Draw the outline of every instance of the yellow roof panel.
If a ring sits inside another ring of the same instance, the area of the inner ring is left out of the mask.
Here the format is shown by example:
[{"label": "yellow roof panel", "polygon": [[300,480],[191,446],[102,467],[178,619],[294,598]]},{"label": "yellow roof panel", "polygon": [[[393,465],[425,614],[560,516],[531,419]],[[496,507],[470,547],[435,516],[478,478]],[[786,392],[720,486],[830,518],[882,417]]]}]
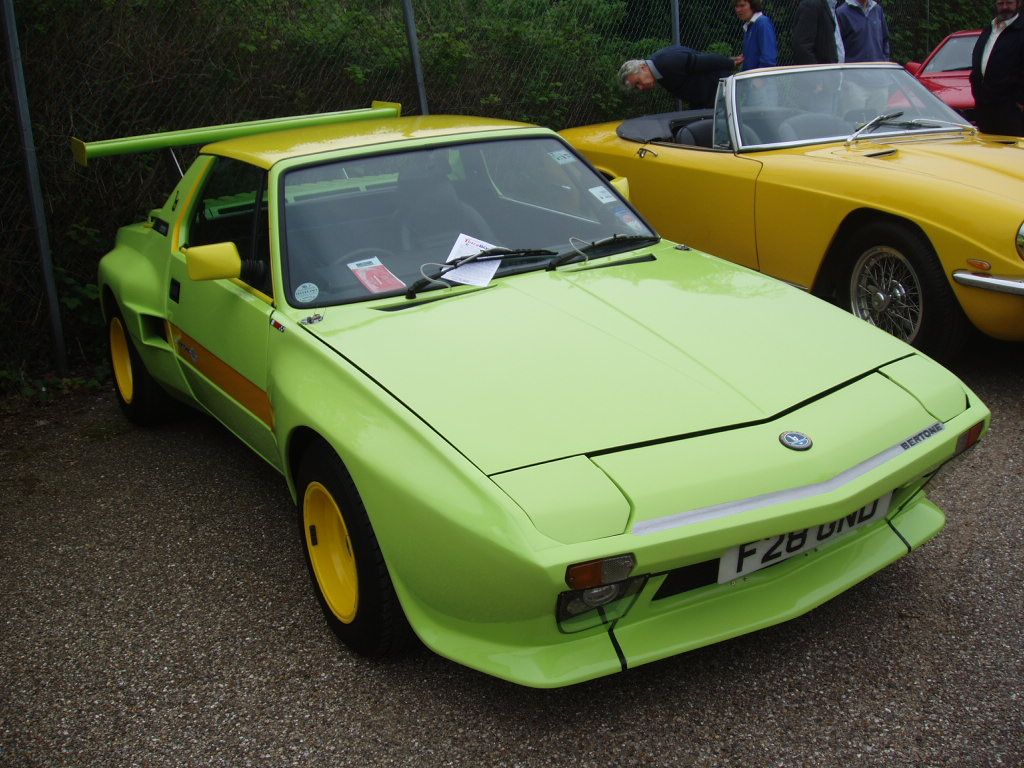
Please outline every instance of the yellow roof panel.
[{"label": "yellow roof panel", "polygon": [[533,127],[528,124],[488,118],[440,115],[377,119],[292,129],[235,138],[209,144],[202,149],[204,153],[229,157],[267,169],[284,159],[337,150],[395,142],[515,128]]}]

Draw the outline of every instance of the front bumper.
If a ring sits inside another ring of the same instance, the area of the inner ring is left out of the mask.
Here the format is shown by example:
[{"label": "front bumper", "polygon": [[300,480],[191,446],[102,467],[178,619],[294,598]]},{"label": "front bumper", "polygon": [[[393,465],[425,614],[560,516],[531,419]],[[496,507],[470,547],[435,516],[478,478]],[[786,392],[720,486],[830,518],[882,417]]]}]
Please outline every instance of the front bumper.
[{"label": "front bumper", "polygon": [[[744,443],[766,444],[793,422],[793,414],[744,430],[758,435],[730,431],[690,441],[654,445],[595,459],[637,507],[649,510],[663,497],[666,510],[678,509],[684,494],[702,512],[700,479],[707,478],[709,491],[721,495],[723,488],[770,505],[724,510],[724,516],[702,522],[654,512],[645,519],[658,523],[653,530],[637,532],[636,523],[620,535],[547,549],[543,554],[553,590],[564,590],[565,564],[630,552],[635,554],[638,565],[632,574],[647,578],[640,590],[628,598],[630,604],[585,627],[555,623],[556,597],[553,593],[541,613],[510,615],[517,600],[525,597],[522,579],[507,573],[486,617],[440,612],[428,602],[402,601],[413,628],[429,648],[460,663],[522,685],[545,688],[565,686],[607,675],[786,621],[809,611],[914,550],[941,530],[945,517],[923,494],[925,481],[956,453],[959,437],[980,421],[987,422],[988,410],[967,392],[967,406],[957,416],[950,397],[926,397],[934,413],[916,409],[893,388],[896,381],[914,389],[914,373],[934,373],[910,364],[889,366],[892,383],[873,375],[797,412],[798,423],[822,438],[815,448],[826,461],[803,478],[821,480],[806,487],[811,492],[789,496],[763,495],[780,471],[763,461],[757,466],[743,454]],[[892,491],[888,516],[831,543],[727,583],[717,584],[717,560],[729,547],[839,519]],[[845,419],[843,413],[870,414],[867,431],[889,430],[876,446],[907,438],[904,445],[863,466],[836,457],[866,456],[854,434],[862,418]],[[710,562],[716,574],[677,589],[681,570],[696,566],[703,572]],[[810,466],[815,457],[779,448],[781,462]],[[692,468],[684,493],[674,489],[672,467]],[[931,428],[909,437],[930,418],[939,418],[945,428],[932,435]],[[836,469],[851,465],[864,471],[835,474]],[[400,596],[407,596],[407,585],[395,578]],[[651,478],[664,476],[666,485],[656,489]]]},{"label": "front bumper", "polygon": [[461,625],[447,617],[418,612],[414,626],[424,643],[440,654],[486,673],[529,687],[556,688],[591,680],[732,638],[798,617],[847,590],[925,543],[942,529],[946,518],[920,489],[884,519],[832,543],[725,584],[711,584],[664,599],[654,599],[668,574],[651,575],[624,617],[594,631],[556,635],[544,645],[519,645],[511,632],[505,639],[481,637],[478,626]]},{"label": "front bumper", "polygon": [[1024,279],[998,276],[961,270],[953,272],[953,279],[959,284],[971,287],[1019,296],[1024,296]]},{"label": "front bumper", "polygon": [[631,612],[614,627],[613,634],[623,654],[623,668],[637,666],[774,625],[804,614],[843,592],[917,548],[940,531],[945,523],[944,514],[919,491],[892,517],[817,551],[809,552],[730,583],[705,587],[664,600],[652,601],[660,582],[653,579]]}]

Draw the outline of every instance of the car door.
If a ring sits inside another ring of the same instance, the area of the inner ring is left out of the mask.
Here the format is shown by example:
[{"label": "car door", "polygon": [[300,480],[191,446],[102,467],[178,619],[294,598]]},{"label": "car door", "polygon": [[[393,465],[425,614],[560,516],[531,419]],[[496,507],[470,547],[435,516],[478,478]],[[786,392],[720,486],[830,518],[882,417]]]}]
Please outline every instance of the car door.
[{"label": "car door", "polygon": [[630,182],[630,199],[663,236],[754,269],[758,268],[754,222],[755,183],[762,164],[746,156],[729,151],[654,142],[637,147],[625,170]]},{"label": "car door", "polygon": [[[198,402],[275,467],[278,461],[273,430],[273,410],[267,389],[268,343],[274,309],[270,272],[269,226],[267,212],[267,174],[263,169],[229,158],[218,157],[207,160],[209,167],[183,218],[171,259],[168,313],[169,334],[184,376]],[[233,241],[244,264],[241,279],[191,280],[182,248]]]}]

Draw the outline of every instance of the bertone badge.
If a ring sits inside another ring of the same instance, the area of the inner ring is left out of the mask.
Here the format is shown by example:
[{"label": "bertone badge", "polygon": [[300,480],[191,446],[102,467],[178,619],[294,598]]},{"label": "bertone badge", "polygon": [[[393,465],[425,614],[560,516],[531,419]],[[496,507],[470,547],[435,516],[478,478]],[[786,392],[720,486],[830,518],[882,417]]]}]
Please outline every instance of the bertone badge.
[{"label": "bertone badge", "polygon": [[780,433],[779,440],[785,447],[798,451],[804,451],[810,449],[813,444],[811,438],[802,432],[792,431]]}]

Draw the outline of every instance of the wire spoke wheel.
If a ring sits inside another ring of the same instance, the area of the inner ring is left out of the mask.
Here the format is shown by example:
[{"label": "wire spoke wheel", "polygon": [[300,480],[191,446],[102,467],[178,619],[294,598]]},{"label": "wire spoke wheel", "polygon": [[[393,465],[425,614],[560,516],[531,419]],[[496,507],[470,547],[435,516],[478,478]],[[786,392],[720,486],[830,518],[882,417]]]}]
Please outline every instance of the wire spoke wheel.
[{"label": "wire spoke wheel", "polygon": [[944,266],[926,234],[911,223],[879,218],[862,223],[843,244],[844,270],[838,286],[841,305],[856,316],[942,361],[950,360],[964,347],[970,325],[953,291]]},{"label": "wire spoke wheel", "polygon": [[923,299],[920,281],[913,267],[903,254],[891,246],[877,245],[863,252],[851,270],[850,285],[851,309],[854,314],[902,340],[912,342],[920,331],[923,314]]}]

